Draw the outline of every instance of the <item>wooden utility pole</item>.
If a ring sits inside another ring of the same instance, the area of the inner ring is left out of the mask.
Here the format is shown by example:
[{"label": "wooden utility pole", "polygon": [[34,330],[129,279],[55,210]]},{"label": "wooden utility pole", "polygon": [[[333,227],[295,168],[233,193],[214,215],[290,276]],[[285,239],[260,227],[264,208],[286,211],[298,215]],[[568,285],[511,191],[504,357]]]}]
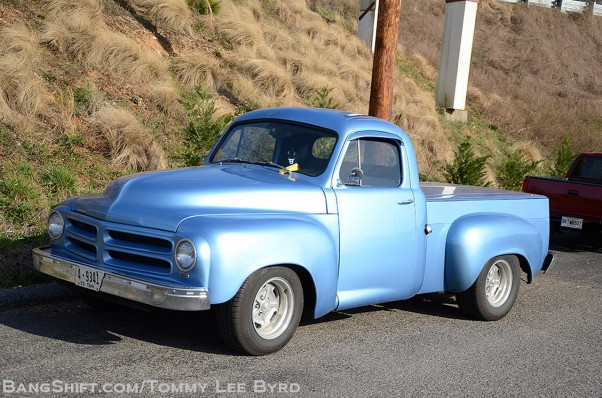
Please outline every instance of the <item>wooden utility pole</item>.
[{"label": "wooden utility pole", "polygon": [[381,0],[379,4],[372,77],[369,110],[369,115],[381,118],[390,121],[392,114],[393,94],[396,59],[395,55],[397,46],[399,30],[399,23],[401,7],[401,0]]}]

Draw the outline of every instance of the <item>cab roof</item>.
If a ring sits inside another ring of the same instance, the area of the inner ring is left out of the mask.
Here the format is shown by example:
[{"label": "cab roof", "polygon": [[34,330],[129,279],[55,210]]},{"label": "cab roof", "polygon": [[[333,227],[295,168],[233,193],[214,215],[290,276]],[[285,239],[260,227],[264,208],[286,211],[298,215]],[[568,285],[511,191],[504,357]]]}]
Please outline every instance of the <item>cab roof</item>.
[{"label": "cab roof", "polygon": [[278,120],[284,120],[309,124],[332,130],[343,136],[350,134],[357,131],[381,131],[391,133],[403,138],[407,135],[396,125],[381,119],[370,116],[348,112],[335,110],[314,108],[280,107],[282,108],[270,108],[252,111],[242,115],[235,120],[234,123],[239,123],[251,120],[265,119]]}]

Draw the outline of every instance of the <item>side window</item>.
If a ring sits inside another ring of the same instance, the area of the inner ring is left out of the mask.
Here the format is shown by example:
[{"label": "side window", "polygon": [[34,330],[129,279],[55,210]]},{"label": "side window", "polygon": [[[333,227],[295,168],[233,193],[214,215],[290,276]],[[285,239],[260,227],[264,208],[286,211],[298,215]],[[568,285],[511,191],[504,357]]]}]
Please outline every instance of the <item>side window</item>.
[{"label": "side window", "polygon": [[602,180],[602,158],[598,157],[583,157],[573,172],[571,176],[597,180]]},{"label": "side window", "polygon": [[351,185],[356,185],[380,187],[395,187],[400,185],[401,181],[401,166],[400,153],[398,148],[398,144],[393,141],[376,139],[358,139],[350,142],[341,167],[339,175],[339,179],[347,184],[350,180],[350,175],[354,175],[356,183],[358,178],[358,173],[352,171],[356,168],[361,169],[360,173],[359,184],[355,183]]}]

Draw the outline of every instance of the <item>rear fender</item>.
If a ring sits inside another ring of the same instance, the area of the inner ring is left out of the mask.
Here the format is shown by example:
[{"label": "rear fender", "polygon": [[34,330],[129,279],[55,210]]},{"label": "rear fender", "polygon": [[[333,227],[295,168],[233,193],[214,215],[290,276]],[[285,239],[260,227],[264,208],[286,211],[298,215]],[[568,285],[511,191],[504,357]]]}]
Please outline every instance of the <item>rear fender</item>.
[{"label": "rear fender", "polygon": [[530,281],[543,262],[542,253],[542,238],[537,230],[533,225],[522,219],[508,215],[487,213],[481,213],[462,217],[455,221],[450,228],[447,238],[445,264],[445,282],[446,290],[452,292],[461,292],[467,290],[476,280],[484,266],[491,258],[502,255],[518,255],[522,266]]}]

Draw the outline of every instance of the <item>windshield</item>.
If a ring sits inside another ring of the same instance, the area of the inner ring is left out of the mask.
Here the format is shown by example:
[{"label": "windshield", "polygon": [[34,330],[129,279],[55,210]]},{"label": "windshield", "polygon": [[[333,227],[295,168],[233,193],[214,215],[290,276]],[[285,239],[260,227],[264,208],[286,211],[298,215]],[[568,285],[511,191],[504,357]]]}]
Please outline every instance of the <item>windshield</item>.
[{"label": "windshield", "polygon": [[322,174],[326,168],[337,140],[336,133],[313,126],[286,123],[279,121],[263,121],[235,125],[226,135],[210,160],[211,163],[230,162],[240,162],[288,167],[301,173],[311,176],[316,176]]}]

